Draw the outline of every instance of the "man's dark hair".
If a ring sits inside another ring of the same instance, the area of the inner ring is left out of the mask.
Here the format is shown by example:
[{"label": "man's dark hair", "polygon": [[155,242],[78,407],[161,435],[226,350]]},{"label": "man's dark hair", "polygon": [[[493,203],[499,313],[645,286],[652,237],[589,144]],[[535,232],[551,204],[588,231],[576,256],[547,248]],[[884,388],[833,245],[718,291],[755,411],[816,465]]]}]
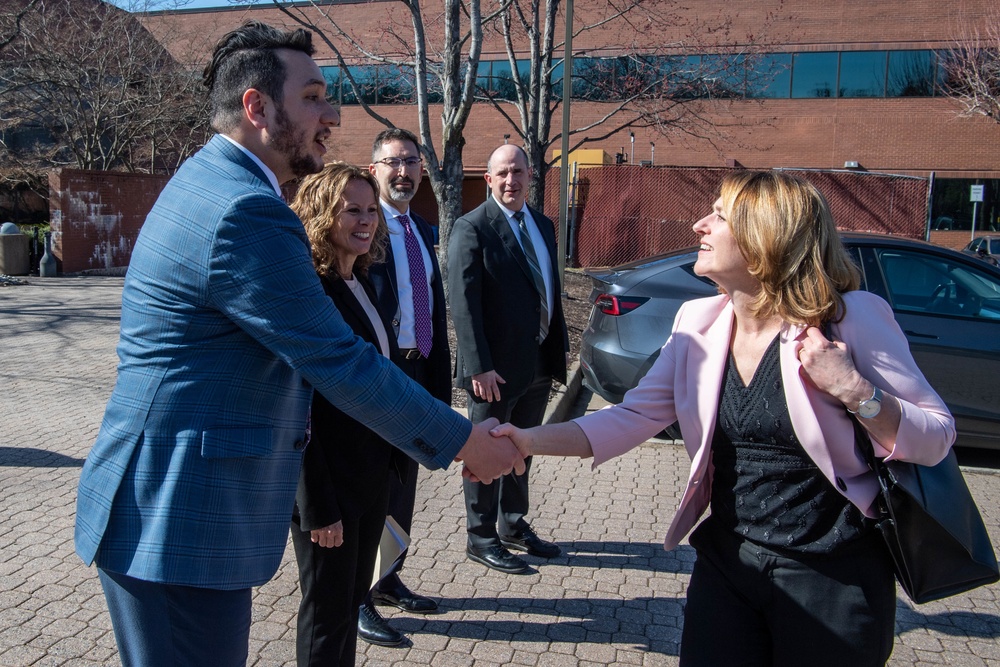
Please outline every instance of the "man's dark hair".
[{"label": "man's dark hair", "polygon": [[242,99],[244,93],[251,88],[265,94],[280,106],[283,100],[283,88],[286,76],[285,67],[275,50],[284,49],[300,51],[312,57],[315,50],[312,43],[312,34],[305,30],[283,31],[260,22],[251,21],[224,36],[215,48],[211,62],[206,66],[203,75],[203,83],[209,90],[212,127],[219,132],[231,130],[238,125],[243,112]]},{"label": "man's dark hair", "polygon": [[383,145],[391,141],[407,141],[412,143],[419,152],[421,145],[415,134],[407,130],[400,128],[389,128],[379,133],[374,140],[372,148],[372,160],[375,160],[379,151]]}]

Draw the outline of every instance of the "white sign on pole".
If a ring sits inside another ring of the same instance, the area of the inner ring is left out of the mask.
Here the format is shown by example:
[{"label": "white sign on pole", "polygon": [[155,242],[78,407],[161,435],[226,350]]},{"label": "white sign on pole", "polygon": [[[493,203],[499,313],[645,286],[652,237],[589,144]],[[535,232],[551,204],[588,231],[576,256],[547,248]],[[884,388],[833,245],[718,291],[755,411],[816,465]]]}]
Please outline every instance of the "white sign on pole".
[{"label": "white sign on pole", "polygon": [[970,202],[984,202],[984,185],[980,184],[978,185],[970,185]]}]

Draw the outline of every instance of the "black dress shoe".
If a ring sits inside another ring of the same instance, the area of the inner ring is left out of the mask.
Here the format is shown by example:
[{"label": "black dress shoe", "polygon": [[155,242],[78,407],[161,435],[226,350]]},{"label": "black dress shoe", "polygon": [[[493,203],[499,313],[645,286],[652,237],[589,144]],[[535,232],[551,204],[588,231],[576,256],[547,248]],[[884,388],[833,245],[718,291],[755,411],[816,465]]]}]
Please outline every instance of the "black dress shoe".
[{"label": "black dress shoe", "polygon": [[371,644],[390,647],[402,644],[405,640],[405,636],[390,626],[386,620],[380,616],[374,606],[363,604],[359,607],[358,637]]},{"label": "black dress shoe", "polygon": [[438,603],[433,599],[413,593],[401,582],[397,582],[391,589],[383,590],[376,588],[371,591],[372,601],[377,605],[394,607],[407,612],[425,614],[437,611]]},{"label": "black dress shoe", "polygon": [[480,550],[470,545],[467,548],[467,556],[473,561],[504,573],[519,574],[528,571],[529,567],[527,563],[519,557],[512,554],[501,545],[492,545]]},{"label": "black dress shoe", "polygon": [[527,528],[518,536],[501,536],[500,541],[503,546],[507,548],[526,552],[530,555],[545,558],[552,558],[560,555],[561,551],[558,545],[543,540],[538,537],[531,528]]}]

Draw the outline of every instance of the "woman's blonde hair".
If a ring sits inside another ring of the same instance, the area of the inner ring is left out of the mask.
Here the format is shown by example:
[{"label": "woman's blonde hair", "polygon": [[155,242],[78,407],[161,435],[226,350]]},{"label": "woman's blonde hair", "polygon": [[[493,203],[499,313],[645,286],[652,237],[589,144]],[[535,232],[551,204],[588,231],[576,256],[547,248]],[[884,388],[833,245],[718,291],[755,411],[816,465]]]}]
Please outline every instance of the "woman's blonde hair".
[{"label": "woman's blonde hair", "polygon": [[827,203],[822,194],[809,181],[781,172],[737,172],[727,176],[721,186],[722,206],[737,244],[748,264],[749,272],[761,283],[761,292],[750,305],[751,312],[762,317],[777,315],[783,320],[794,324],[818,326],[830,321],[839,321],[844,313],[843,292],[859,289],[861,275],[841,242]]},{"label": "woman's blonde hair", "polygon": [[[342,162],[333,162],[325,165],[321,172],[304,177],[290,206],[302,221],[311,244],[313,260],[317,273],[324,276],[335,272],[336,249],[330,239],[330,231],[337,225],[345,189],[351,180],[361,180],[370,184],[377,204],[379,200],[379,187],[376,179],[368,170]],[[388,239],[388,229],[380,204],[377,211],[378,219],[369,251],[357,257],[353,269],[360,273],[365,273],[371,264],[384,261],[386,253],[385,246]]]}]

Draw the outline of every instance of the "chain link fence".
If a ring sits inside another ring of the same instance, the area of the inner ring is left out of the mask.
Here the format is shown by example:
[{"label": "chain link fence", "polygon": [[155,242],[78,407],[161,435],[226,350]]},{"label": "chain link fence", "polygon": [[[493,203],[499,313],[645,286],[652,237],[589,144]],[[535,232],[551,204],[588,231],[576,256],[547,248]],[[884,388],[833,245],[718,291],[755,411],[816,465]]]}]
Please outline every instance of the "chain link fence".
[{"label": "chain link fence", "polygon": [[[724,176],[734,170],[725,168],[652,167],[629,165],[581,167],[571,185],[568,266],[612,266],[695,244],[697,240],[691,225],[710,211]],[[927,178],[862,172],[785,170],[808,179],[827,197],[836,223],[841,229],[879,232],[917,238],[925,238],[929,184]],[[545,210],[558,220],[559,200],[559,168],[554,168],[547,173]]]}]

